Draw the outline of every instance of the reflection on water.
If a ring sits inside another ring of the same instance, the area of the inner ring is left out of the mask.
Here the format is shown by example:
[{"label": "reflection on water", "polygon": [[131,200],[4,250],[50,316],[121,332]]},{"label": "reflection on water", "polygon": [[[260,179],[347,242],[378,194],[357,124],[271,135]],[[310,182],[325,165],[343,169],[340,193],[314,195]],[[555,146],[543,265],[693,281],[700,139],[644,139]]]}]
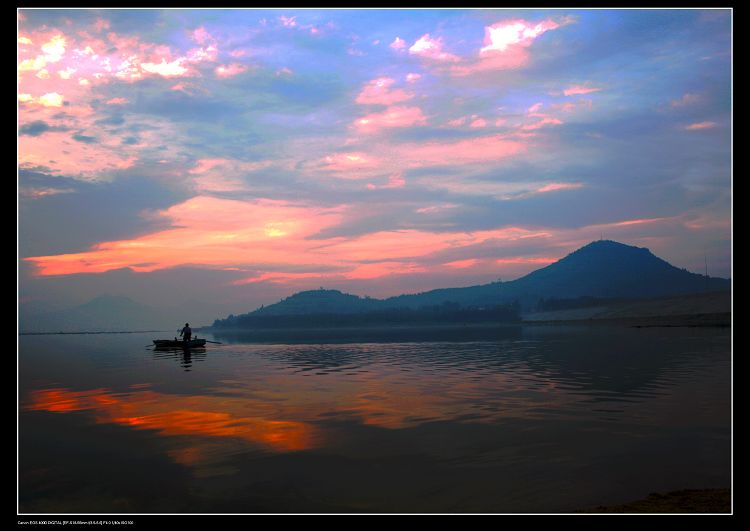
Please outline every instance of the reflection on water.
[{"label": "reflection on water", "polygon": [[206,356],[206,348],[193,348],[189,349],[177,348],[154,348],[153,350],[155,358],[166,359],[173,359],[179,362],[180,366],[187,372],[191,370],[194,362],[201,362]]},{"label": "reflection on water", "polygon": [[[226,344],[187,352],[142,350],[142,338],[66,338],[22,337],[19,361],[21,374],[20,461],[21,505],[31,511],[52,507],[85,507],[91,513],[120,502],[132,511],[181,512],[431,511],[528,512],[564,511],[637,498],[654,491],[729,485],[730,377],[729,332],[719,330],[544,327],[509,327],[464,334],[472,341],[456,341],[456,331],[443,332],[451,341],[365,342],[289,343],[248,343],[246,337],[224,335],[215,337]],[[85,472],[94,454],[111,468],[113,457],[102,457],[102,449],[127,438],[130,450],[117,454],[121,478],[93,479]],[[138,473],[152,479],[154,494],[132,486]],[[400,338],[424,334],[404,329],[395,334]],[[54,434],[59,446],[40,443]],[[155,461],[145,468],[135,455]],[[61,361],[61,347],[70,357]]]}]

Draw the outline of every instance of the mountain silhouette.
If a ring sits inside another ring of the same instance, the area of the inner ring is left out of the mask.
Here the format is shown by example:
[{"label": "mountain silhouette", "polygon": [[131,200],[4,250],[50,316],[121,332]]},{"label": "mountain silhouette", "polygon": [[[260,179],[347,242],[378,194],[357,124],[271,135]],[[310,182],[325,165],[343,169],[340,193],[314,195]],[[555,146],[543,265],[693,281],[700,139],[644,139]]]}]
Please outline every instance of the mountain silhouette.
[{"label": "mountain silhouette", "polygon": [[[609,298],[643,298],[729,290],[732,283],[728,279],[708,277],[675,267],[652,253],[649,249],[632,246],[609,240],[599,240],[582,247],[556,262],[513,281],[492,283],[474,286],[438,289],[416,294],[408,294],[382,299],[364,298],[334,290],[319,289],[299,292],[279,302],[256,310],[245,315],[296,315],[361,313],[396,308],[416,309],[446,304],[457,304],[463,307],[490,307],[518,301],[525,310],[532,309],[541,298],[566,299],[584,297]],[[226,320],[217,320],[214,326],[228,326],[236,316],[231,316]]]}]

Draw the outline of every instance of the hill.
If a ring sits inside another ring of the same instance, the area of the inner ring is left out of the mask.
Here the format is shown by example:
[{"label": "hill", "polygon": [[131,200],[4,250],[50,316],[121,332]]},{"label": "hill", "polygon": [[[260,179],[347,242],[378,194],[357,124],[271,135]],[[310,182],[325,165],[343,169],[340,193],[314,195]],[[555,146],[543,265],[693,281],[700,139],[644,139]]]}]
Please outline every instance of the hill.
[{"label": "hill", "polygon": [[[525,311],[533,310],[541,299],[573,299],[582,297],[607,298],[653,298],[730,290],[730,279],[711,278],[678,268],[655,256],[650,250],[607,240],[591,242],[554,263],[510,282],[496,282],[475,286],[439,289],[421,293],[401,295],[384,299],[363,298],[335,290],[314,290],[301,292],[245,315],[263,316],[341,314],[359,314],[401,308],[417,310],[449,304],[464,308],[493,308],[516,303]],[[225,320],[216,320],[214,327],[227,327],[240,316],[231,316]]]}]

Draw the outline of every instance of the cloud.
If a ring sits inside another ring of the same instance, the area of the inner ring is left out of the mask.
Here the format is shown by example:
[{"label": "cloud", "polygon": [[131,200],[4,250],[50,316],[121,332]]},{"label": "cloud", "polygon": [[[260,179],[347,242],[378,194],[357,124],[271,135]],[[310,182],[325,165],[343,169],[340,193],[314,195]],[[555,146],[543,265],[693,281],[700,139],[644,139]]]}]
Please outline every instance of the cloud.
[{"label": "cloud", "polygon": [[371,190],[382,189],[386,189],[401,188],[405,186],[406,182],[401,173],[396,173],[389,175],[388,180],[385,184],[381,185],[377,185],[372,183],[367,183],[367,189]]},{"label": "cloud", "polygon": [[214,72],[218,77],[223,78],[227,78],[235,76],[245,72],[249,69],[246,65],[235,63],[226,65],[221,65],[215,68]]},{"label": "cloud", "polygon": [[563,190],[577,189],[583,187],[583,183],[562,183],[558,182],[556,183],[551,183],[547,184],[540,188],[535,191],[538,193],[544,193],[556,191]]},{"label": "cloud", "polygon": [[364,133],[371,133],[390,128],[400,128],[426,125],[427,119],[419,107],[392,106],[381,112],[369,114],[356,120],[354,124],[358,130]]},{"label": "cloud", "polygon": [[602,88],[592,86],[587,84],[581,85],[573,85],[563,90],[563,94],[566,96],[578,95],[582,95],[601,91]]},{"label": "cloud", "polygon": [[95,137],[83,135],[81,134],[75,134],[71,137],[76,141],[88,144],[92,144],[97,142],[97,139]]},{"label": "cloud", "polygon": [[551,125],[562,125],[564,122],[560,119],[548,116],[545,116],[540,120],[536,122],[523,125],[521,129],[528,131],[532,131]]},{"label": "cloud", "polygon": [[551,20],[546,20],[535,24],[522,20],[512,20],[499,22],[485,28],[485,38],[484,45],[480,50],[480,54],[487,55],[497,52],[508,52],[515,46],[528,47],[539,36],[547,31],[558,28],[559,24]]},{"label": "cloud", "polygon": [[188,73],[188,69],[182,65],[184,58],[178,58],[171,62],[168,62],[162,58],[160,63],[141,63],[140,66],[142,70],[165,77],[177,77],[184,76]]},{"label": "cloud", "polygon": [[120,97],[115,97],[117,98],[112,98],[106,101],[106,104],[111,105],[123,105],[128,103],[128,99]]},{"label": "cloud", "polygon": [[215,40],[206,29],[202,25],[191,32],[191,38],[199,44],[203,44],[216,41]]},{"label": "cloud", "polygon": [[37,120],[26,124],[19,127],[19,135],[38,136],[51,129],[51,128],[45,121]]},{"label": "cloud", "polygon": [[23,187],[19,189],[19,195],[26,198],[35,199],[62,194],[75,193],[75,190],[70,188],[60,188],[48,187],[44,188],[34,187]]},{"label": "cloud", "polygon": [[458,76],[466,76],[496,70],[518,69],[528,64],[530,60],[530,54],[528,49],[538,37],[548,31],[558,28],[562,25],[550,19],[535,23],[520,19],[512,19],[498,22],[485,28],[484,46],[479,50],[478,57],[463,60],[458,64],[451,67],[450,72]]},{"label": "cloud", "polygon": [[705,121],[703,122],[699,122],[690,124],[684,127],[684,129],[691,131],[710,129],[716,128],[719,125],[715,122],[711,121]]},{"label": "cloud", "polygon": [[48,63],[52,63],[60,61],[65,53],[66,47],[66,41],[63,35],[56,35],[47,42],[43,44],[41,48],[45,55],[45,58]]},{"label": "cloud", "polygon": [[414,95],[402,89],[391,89],[396,80],[386,77],[381,77],[367,82],[355,100],[357,104],[378,105],[391,105],[408,100],[413,98]]},{"label": "cloud", "polygon": [[672,100],[670,103],[671,107],[676,108],[690,106],[694,105],[702,101],[703,98],[698,94],[686,93],[680,98],[676,100]]},{"label": "cloud", "polygon": [[18,65],[18,69],[19,73],[30,71],[37,71],[42,69],[46,66],[47,62],[45,56],[40,55],[32,59],[26,59],[21,61]]},{"label": "cloud", "polygon": [[461,60],[458,56],[447,52],[443,50],[443,43],[441,38],[431,38],[429,34],[425,34],[416,41],[409,49],[410,54],[429,59],[439,61],[455,62]]},{"label": "cloud", "polygon": [[399,50],[405,48],[407,45],[405,41],[399,37],[397,36],[391,43],[389,46],[395,50]]},{"label": "cloud", "polygon": [[38,99],[38,103],[46,107],[61,107],[64,101],[63,96],[55,92],[45,94]]}]

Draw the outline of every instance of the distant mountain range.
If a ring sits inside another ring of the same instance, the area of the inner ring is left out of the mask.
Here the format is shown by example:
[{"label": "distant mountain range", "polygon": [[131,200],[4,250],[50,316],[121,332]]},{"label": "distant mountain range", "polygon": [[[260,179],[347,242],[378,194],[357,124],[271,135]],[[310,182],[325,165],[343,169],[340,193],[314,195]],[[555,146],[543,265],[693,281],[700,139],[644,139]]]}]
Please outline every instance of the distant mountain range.
[{"label": "distant mountain range", "polygon": [[84,304],[71,308],[54,312],[31,314],[20,314],[19,319],[19,327],[21,332],[53,332],[120,331],[167,329],[171,330],[177,326],[174,322],[174,317],[170,318],[167,313],[138,303],[126,297],[106,295],[102,295]]},{"label": "distant mountain range", "polygon": [[[512,281],[457,288],[438,289],[416,294],[401,295],[384,299],[364,298],[334,290],[313,290],[300,292],[269,306],[262,307],[245,315],[252,316],[277,316],[366,313],[398,308],[416,309],[451,304],[466,308],[495,307],[516,302],[525,310],[533,309],[540,299],[570,299],[582,297],[611,298],[634,298],[657,297],[716,291],[730,290],[731,280],[697,274],[675,267],[652,254],[650,250],[607,240],[601,240],[590,243],[552,264]],[[226,319],[215,321],[214,326],[226,328],[244,316],[230,316]]]}]

